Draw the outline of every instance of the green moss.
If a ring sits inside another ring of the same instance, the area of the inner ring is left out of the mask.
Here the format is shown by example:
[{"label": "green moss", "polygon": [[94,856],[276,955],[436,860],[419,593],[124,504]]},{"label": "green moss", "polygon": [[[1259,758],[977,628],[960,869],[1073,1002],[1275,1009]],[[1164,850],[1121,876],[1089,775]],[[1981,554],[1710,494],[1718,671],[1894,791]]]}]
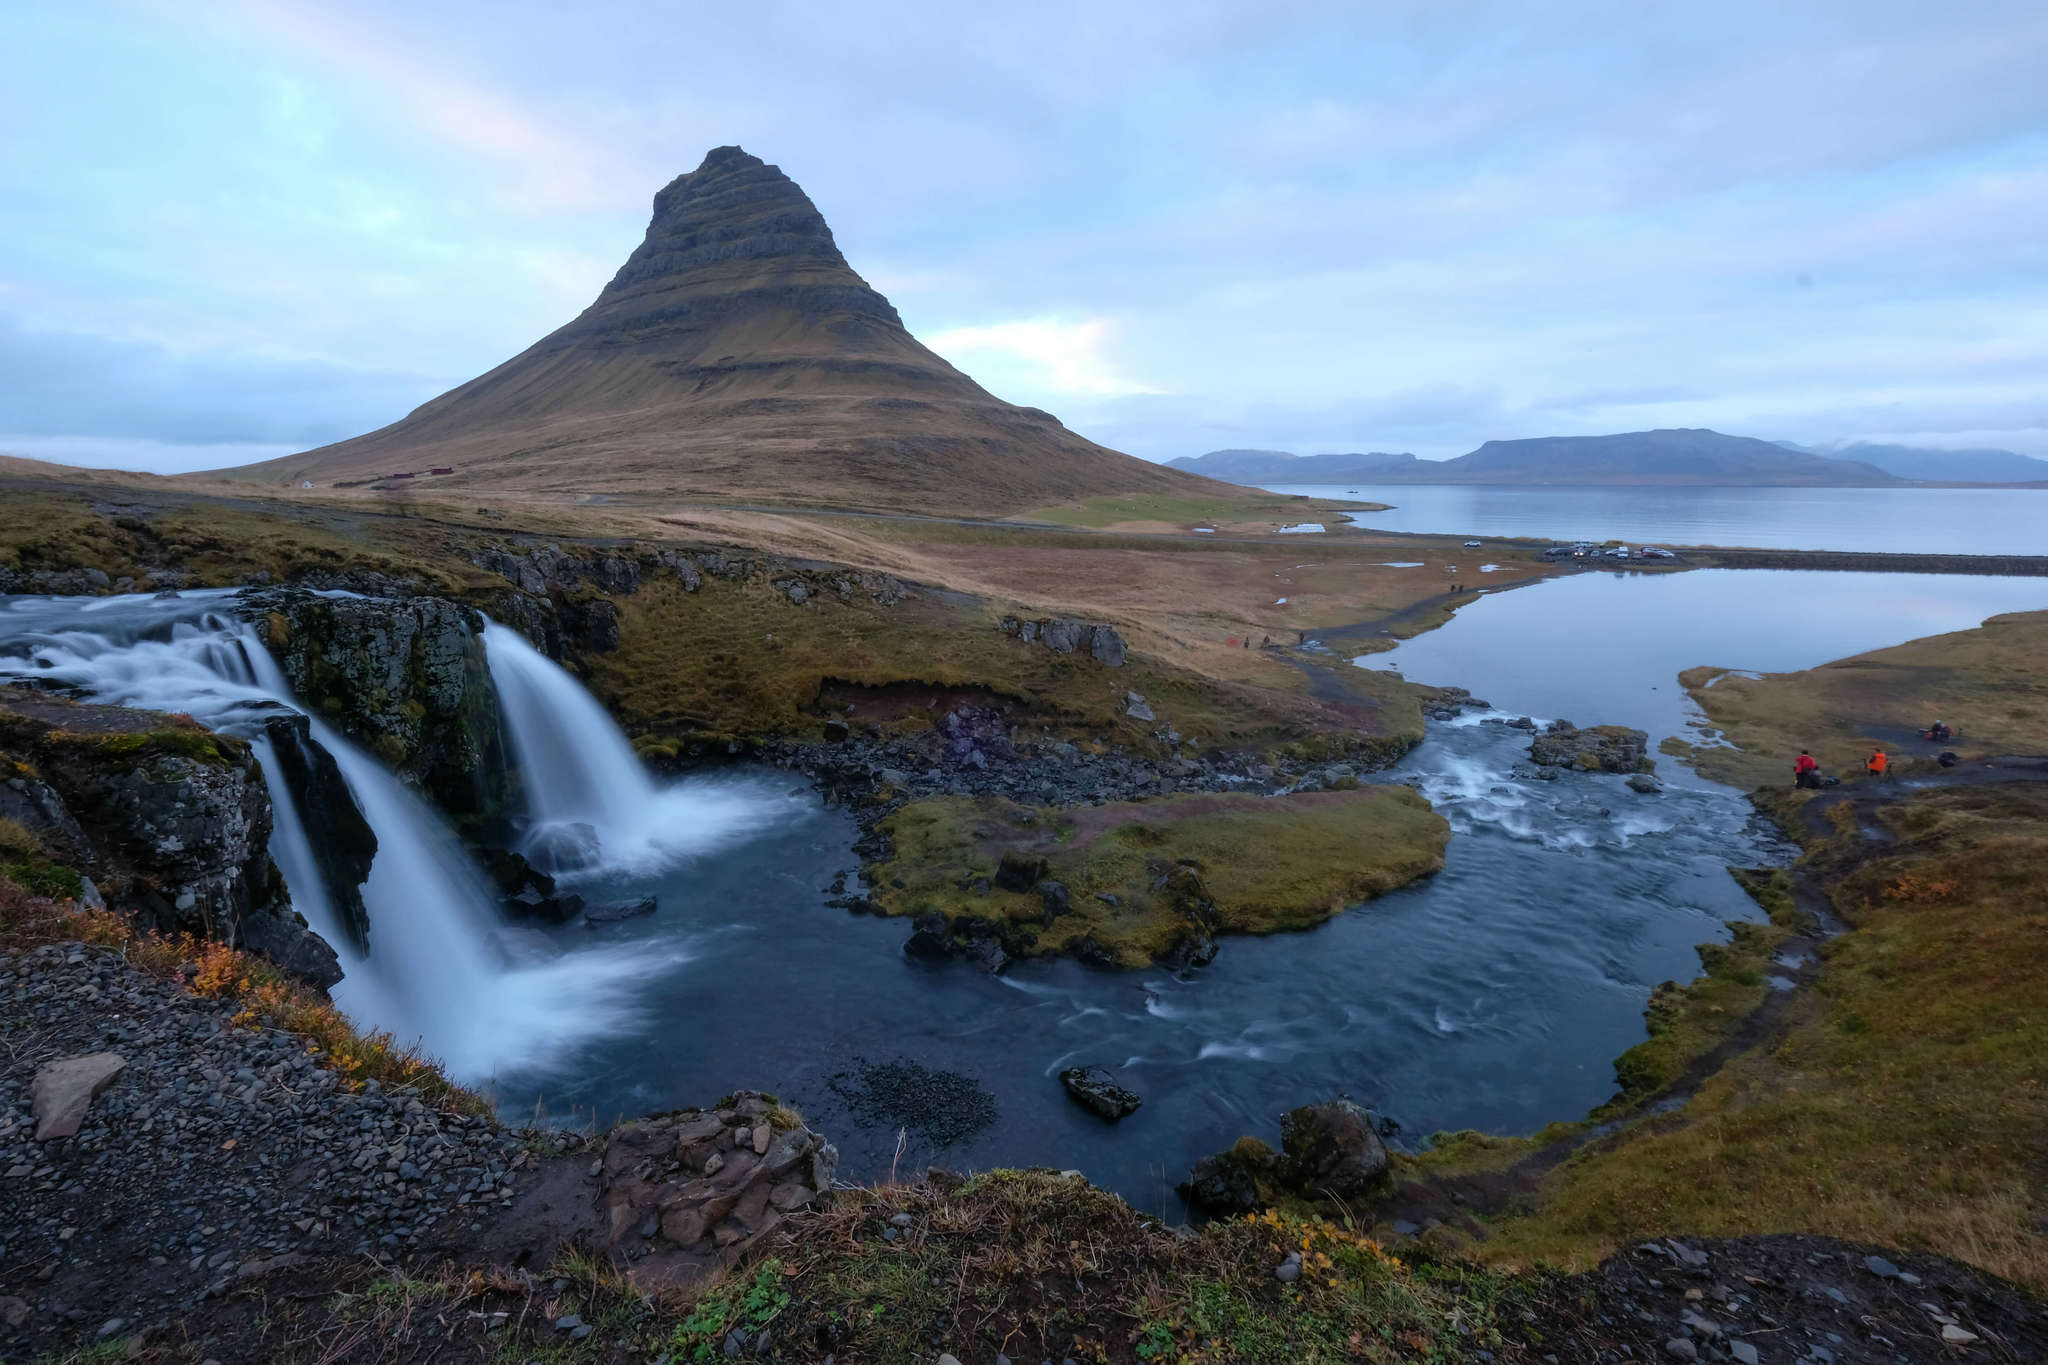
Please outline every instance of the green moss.
[{"label": "green moss", "polygon": [[0,863],[0,876],[37,895],[60,899],[78,899],[83,889],[80,874],[73,869],[53,864],[45,860],[25,861]]},{"label": "green moss", "polygon": [[[996,798],[936,798],[907,805],[881,823],[894,845],[891,859],[869,871],[876,903],[888,914],[915,915],[936,911],[951,919],[978,918],[1009,926],[1020,950],[1038,955],[1071,951],[1086,942],[1126,965],[1142,965],[1170,953],[1191,931],[1258,934],[1317,925],[1345,908],[1440,870],[1449,832],[1447,824],[1409,787],[1379,787],[1268,798],[1246,795],[1185,795],[1064,812],[1028,807]],[[1040,891],[978,890],[979,881],[993,878],[1006,851],[1043,859],[1070,897],[1067,912],[1049,915]]]},{"label": "green moss", "polygon": [[164,757],[184,758],[211,766],[238,767],[248,763],[249,749],[245,741],[233,737],[213,734],[195,725],[188,727],[182,725],[148,730],[103,732],[57,730],[48,732],[43,741],[64,756],[64,761],[87,763],[109,772],[126,771]]}]

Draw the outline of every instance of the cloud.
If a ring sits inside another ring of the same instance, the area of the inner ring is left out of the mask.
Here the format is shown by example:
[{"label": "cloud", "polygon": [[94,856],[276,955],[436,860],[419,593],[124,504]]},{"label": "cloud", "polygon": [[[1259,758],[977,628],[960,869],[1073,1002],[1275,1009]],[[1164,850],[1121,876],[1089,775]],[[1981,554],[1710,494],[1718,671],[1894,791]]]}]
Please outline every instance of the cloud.
[{"label": "cloud", "polygon": [[[582,136],[575,129],[541,115],[517,98],[450,73],[449,61],[422,59],[372,36],[372,27],[350,19],[330,19],[307,6],[279,0],[240,0],[239,10],[274,37],[376,89],[384,101],[394,101],[404,122],[463,152],[493,162],[516,178],[506,198],[536,210],[610,208],[651,198],[650,174],[631,164],[617,146]],[[445,56],[451,58],[466,45],[447,42]]]},{"label": "cloud", "polygon": [[0,427],[20,454],[46,439],[210,446],[310,447],[354,435],[396,419],[435,393],[440,385],[418,374],[364,369],[322,358],[230,350],[182,353],[163,346],[84,333],[31,330],[0,314]]},{"label": "cloud", "polygon": [[1111,319],[1096,318],[1078,322],[1032,319],[946,329],[923,338],[926,344],[964,369],[985,376],[984,384],[1057,395],[1117,396],[1163,393],[1163,390],[1122,375],[1104,351],[1115,327]]}]

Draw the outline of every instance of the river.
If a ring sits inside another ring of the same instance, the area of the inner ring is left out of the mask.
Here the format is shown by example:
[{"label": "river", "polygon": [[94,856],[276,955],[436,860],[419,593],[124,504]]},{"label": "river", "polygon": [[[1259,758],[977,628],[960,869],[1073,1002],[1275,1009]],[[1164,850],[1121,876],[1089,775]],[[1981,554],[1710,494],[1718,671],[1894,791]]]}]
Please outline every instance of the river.
[{"label": "river", "polygon": [[[1529,738],[1501,722],[1519,713],[1676,732],[1687,715],[1674,675],[1693,663],[1785,670],[2048,601],[2048,580],[1705,571],[1678,575],[1585,574],[1471,602],[1444,628],[1364,661],[1428,681],[1459,682],[1505,709],[1443,724],[1381,780],[1415,783],[1454,828],[1444,872],[1302,933],[1224,941],[1216,963],[1184,980],[1158,970],[1102,971],[1067,961],[1019,964],[994,978],[959,960],[931,966],[903,956],[906,923],[851,915],[825,903],[835,880],[856,870],[854,820],[785,772],[742,768],[665,783],[631,773],[639,799],[615,819],[571,805],[616,851],[576,888],[593,901],[652,894],[657,913],[616,923],[540,929],[485,922],[475,881],[434,816],[328,734],[381,841],[371,887],[371,958],[354,960],[338,997],[368,1025],[420,1028],[465,1080],[491,1087],[509,1119],[536,1114],[579,1124],[714,1100],[737,1087],[774,1089],[841,1146],[848,1179],[886,1175],[903,1132],[902,1167],[1073,1166],[1151,1213],[1181,1215],[1172,1187],[1196,1158],[1252,1131],[1272,1139],[1286,1107],[1344,1092],[1395,1120],[1408,1141],[1462,1126],[1518,1134],[1582,1114],[1613,1093],[1611,1059],[1643,1037],[1641,1010],[1654,984],[1695,974],[1694,947],[1755,910],[1724,869],[1788,856],[1738,795],[1663,762],[1667,792],[1638,796],[1612,775],[1571,775],[1545,783],[1515,775]],[[190,711],[231,728],[289,700],[253,636],[208,595],[184,600],[0,598],[0,671],[62,682],[102,698]],[[514,751],[549,768],[526,782],[561,799],[592,773],[620,766],[623,740],[566,675],[522,646],[491,638]],[[1075,1063],[1117,1067],[1146,1103],[1119,1126],[1104,1124],[1066,1099],[1055,1074]],[[460,931],[482,940],[474,953],[435,947]],[[432,956],[380,963],[378,951]]]},{"label": "river", "polygon": [[1274,492],[1387,503],[1388,511],[1353,514],[1356,523],[1376,530],[1558,540],[1848,551],[2026,555],[2048,554],[2048,489],[1641,487],[1361,484],[1271,486]]}]

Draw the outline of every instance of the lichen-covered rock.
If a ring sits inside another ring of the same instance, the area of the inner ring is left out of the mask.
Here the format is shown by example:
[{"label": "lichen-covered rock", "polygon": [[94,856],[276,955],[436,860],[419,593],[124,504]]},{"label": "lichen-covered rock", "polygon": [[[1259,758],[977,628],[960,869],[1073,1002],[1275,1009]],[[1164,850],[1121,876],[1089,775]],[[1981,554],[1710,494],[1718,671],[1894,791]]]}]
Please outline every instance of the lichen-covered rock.
[{"label": "lichen-covered rock", "polygon": [[116,761],[96,762],[90,751],[78,750],[76,767],[59,777],[72,812],[96,834],[103,861],[128,873],[119,885],[147,927],[232,940],[245,916],[274,912],[284,890],[266,849],[273,825],[268,790],[247,745],[218,738],[224,762],[146,745]]},{"label": "lichen-covered rock", "polygon": [[1082,1106],[1106,1121],[1115,1122],[1135,1112],[1142,1104],[1142,1097],[1118,1082],[1106,1069],[1099,1067],[1072,1067],[1059,1072],[1059,1079],[1069,1096]]},{"label": "lichen-covered rock", "polygon": [[1178,1190],[1192,1206],[1207,1213],[1226,1216],[1255,1212],[1282,1194],[1314,1203],[1334,1200],[1349,1206],[1386,1188],[1390,1159],[1372,1114],[1348,1100],[1338,1099],[1295,1109],[1282,1117],[1282,1151],[1277,1155],[1258,1137],[1243,1137],[1226,1152],[1199,1160]]},{"label": "lichen-covered rock", "polygon": [[1532,739],[1529,752],[1533,761],[1539,765],[1626,774],[1651,772],[1655,762],[1647,757],[1647,736],[1644,731],[1611,725],[1579,729],[1569,721],[1557,720]]},{"label": "lichen-covered rock", "polygon": [[92,874],[75,888],[83,900],[98,896],[146,928],[211,938],[250,947],[322,989],[341,979],[336,956],[294,913],[267,849],[273,823],[268,785],[249,743],[208,732],[187,719],[129,708],[89,705],[19,689],[0,689],[0,770],[10,775],[2,790],[40,814],[42,850],[77,874]]},{"label": "lichen-covered rock", "polygon": [[690,1283],[734,1262],[780,1226],[789,1213],[810,1206],[831,1184],[839,1156],[836,1149],[770,1096],[742,1091],[710,1110],[691,1110],[627,1123],[611,1133],[601,1165],[601,1192],[607,1249],[622,1260],[636,1283],[645,1290]]},{"label": "lichen-covered rock", "polygon": [[1243,1137],[1228,1150],[1196,1161],[1188,1179],[1176,1189],[1197,1210],[1217,1217],[1239,1216],[1259,1211],[1268,1203],[1266,1190],[1276,1174],[1277,1160],[1271,1148],[1258,1137]]},{"label": "lichen-covered rock", "polygon": [[301,703],[371,751],[403,779],[425,791],[443,811],[489,830],[506,817],[508,804],[499,712],[481,637],[482,617],[472,609],[433,596],[403,599],[333,598],[285,589],[245,596],[240,611],[264,631],[270,648]]},{"label": "lichen-covered rock", "polygon": [[1385,1183],[1390,1159],[1369,1112],[1348,1100],[1336,1099],[1321,1104],[1299,1107],[1282,1118],[1282,1152],[1277,1173],[1282,1183],[1308,1199],[1355,1200],[1374,1192]]},{"label": "lichen-covered rock", "polygon": [[1025,643],[1035,643],[1056,654],[1064,655],[1085,652],[1097,662],[1112,668],[1123,667],[1127,660],[1128,651],[1126,643],[1115,628],[1105,623],[1093,623],[1070,618],[1049,618],[1035,621],[1009,616],[999,621],[999,630]]}]

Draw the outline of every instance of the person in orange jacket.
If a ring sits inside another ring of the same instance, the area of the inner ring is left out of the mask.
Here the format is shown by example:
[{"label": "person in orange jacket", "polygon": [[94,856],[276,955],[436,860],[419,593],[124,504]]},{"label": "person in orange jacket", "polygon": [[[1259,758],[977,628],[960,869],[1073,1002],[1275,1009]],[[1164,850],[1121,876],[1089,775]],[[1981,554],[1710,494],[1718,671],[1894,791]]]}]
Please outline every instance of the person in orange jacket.
[{"label": "person in orange jacket", "polygon": [[1807,750],[1802,749],[1794,764],[1795,787],[1819,787],[1818,763]]},{"label": "person in orange jacket", "polygon": [[1867,762],[1866,766],[1868,774],[1875,778],[1882,778],[1887,775],[1888,767],[1888,756],[1880,746],[1874,750]]}]

